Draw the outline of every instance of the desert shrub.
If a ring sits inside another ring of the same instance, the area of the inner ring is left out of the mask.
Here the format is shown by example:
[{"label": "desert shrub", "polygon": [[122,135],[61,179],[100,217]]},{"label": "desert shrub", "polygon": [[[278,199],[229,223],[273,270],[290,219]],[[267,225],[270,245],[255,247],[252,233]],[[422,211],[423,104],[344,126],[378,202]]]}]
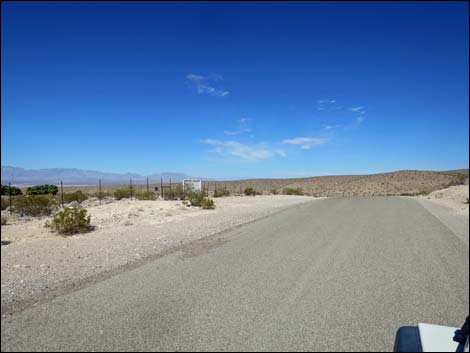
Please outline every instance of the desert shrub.
[{"label": "desert shrub", "polygon": [[286,187],[288,188],[284,188],[283,193],[285,195],[304,195],[302,188],[294,188]]},{"label": "desert shrub", "polygon": [[142,200],[154,200],[156,199],[156,195],[155,192],[151,191],[136,191],[135,196],[137,199]]},{"label": "desert shrub", "polygon": [[230,191],[226,189],[218,189],[214,190],[213,198],[214,197],[219,197],[230,196]]},{"label": "desert shrub", "polygon": [[255,189],[251,187],[248,187],[244,189],[244,194],[247,196],[254,196],[258,194],[259,194]]},{"label": "desert shrub", "polygon": [[[72,193],[63,193],[64,203],[69,203],[73,201],[78,201],[76,202],[80,203],[85,200],[89,197],[80,190],[77,191]],[[57,200],[61,200],[62,195],[58,195]]]},{"label": "desert shrub", "polygon": [[[116,199],[116,200],[120,200],[124,198],[130,198],[131,196],[131,190],[130,186],[126,186],[128,187],[123,187],[115,189],[113,193],[113,194]],[[136,194],[135,193],[135,189],[133,187],[132,189],[132,195]]]},{"label": "desert shrub", "polygon": [[279,193],[277,189],[272,189],[271,188],[270,193],[274,195],[278,195]]},{"label": "desert shrub", "polygon": [[461,173],[463,174],[458,174],[456,178],[457,178],[456,184],[457,183],[459,184],[457,185],[461,185],[465,184],[465,182],[469,177],[469,175],[467,174]]},{"label": "desert shrub", "polygon": [[190,202],[192,206],[199,207],[200,207],[202,202],[203,202],[204,196],[202,193],[190,191],[185,194],[185,199],[189,201]]},{"label": "desert shrub", "polygon": [[8,208],[9,206],[9,202],[8,198],[2,197],[1,198],[1,210],[4,210]]},{"label": "desert shrub", "polygon": [[57,203],[54,199],[45,195],[29,195],[25,196],[16,196],[12,201],[12,207],[13,211],[22,215],[29,216],[36,216],[47,215],[51,214],[56,207]]},{"label": "desert shrub", "polygon": [[2,184],[1,187],[1,195],[10,195],[10,192],[12,196],[18,195],[22,195],[22,191],[18,187],[5,185]]},{"label": "desert shrub", "polygon": [[110,192],[106,192],[102,191],[101,194],[98,192],[94,192],[88,193],[86,194],[90,197],[94,197],[99,198],[101,195],[101,198],[110,197],[114,196],[112,195],[114,194]]},{"label": "desert shrub", "polygon": [[38,185],[30,187],[27,188],[27,190],[26,194],[29,195],[45,195],[49,194],[56,195],[58,191],[58,187],[56,185],[42,184],[43,185]]},{"label": "desert shrub", "polygon": [[5,225],[6,224],[8,219],[7,217],[2,215],[1,218],[1,225]]},{"label": "desert shrub", "polygon": [[185,198],[185,194],[183,190],[183,186],[181,184],[177,184],[174,188],[170,189],[165,188],[163,193],[165,201],[166,200],[181,200]]},{"label": "desert shrub", "polygon": [[89,215],[87,215],[87,210],[83,208],[79,207],[66,207],[55,214],[53,218],[50,222],[46,222],[45,226],[50,229],[64,235],[73,235],[73,234],[86,232],[91,230],[90,221],[91,219]]},{"label": "desert shrub", "polygon": [[213,199],[206,197],[204,197],[201,202],[201,207],[204,209],[215,209],[215,203]]},{"label": "desert shrub", "polygon": [[193,207],[201,207],[204,209],[213,209],[215,208],[215,204],[213,200],[207,197],[205,197],[203,193],[199,192],[194,192],[190,191],[192,192],[187,192],[185,195],[185,199],[189,201]]}]

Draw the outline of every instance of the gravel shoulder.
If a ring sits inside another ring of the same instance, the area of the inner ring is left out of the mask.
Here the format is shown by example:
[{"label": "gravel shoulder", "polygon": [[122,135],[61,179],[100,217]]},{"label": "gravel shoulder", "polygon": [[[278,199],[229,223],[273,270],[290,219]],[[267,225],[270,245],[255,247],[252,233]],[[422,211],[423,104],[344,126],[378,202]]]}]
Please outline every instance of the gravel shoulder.
[{"label": "gravel shoulder", "polygon": [[416,197],[416,200],[427,210],[438,219],[468,246],[469,244],[469,205],[467,202],[469,195],[469,185],[460,185],[458,186],[454,186],[433,192],[426,196],[422,196]]},{"label": "gravel shoulder", "polygon": [[44,228],[44,223],[49,219],[10,218],[8,225],[2,226],[1,239],[12,243],[1,247],[1,293],[2,315],[22,309],[41,301],[47,300],[68,291],[81,288],[103,277],[110,276],[117,271],[125,271],[128,267],[136,266],[178,246],[267,216],[289,207],[318,200],[312,197],[275,195],[277,196],[229,197],[216,199],[216,210],[204,210],[185,206],[179,201],[149,201],[123,200],[100,205],[90,203],[87,207],[96,230],[92,232],[69,237],[61,237]]}]

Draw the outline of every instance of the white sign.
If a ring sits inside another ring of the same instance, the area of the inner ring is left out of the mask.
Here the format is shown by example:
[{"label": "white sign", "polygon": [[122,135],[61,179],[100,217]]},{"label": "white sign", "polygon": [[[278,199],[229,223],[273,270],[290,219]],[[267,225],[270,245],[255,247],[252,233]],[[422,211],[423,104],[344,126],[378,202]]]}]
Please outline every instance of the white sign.
[{"label": "white sign", "polygon": [[184,179],[182,183],[183,183],[183,190],[186,191],[202,191],[202,182],[201,180],[193,179]]}]

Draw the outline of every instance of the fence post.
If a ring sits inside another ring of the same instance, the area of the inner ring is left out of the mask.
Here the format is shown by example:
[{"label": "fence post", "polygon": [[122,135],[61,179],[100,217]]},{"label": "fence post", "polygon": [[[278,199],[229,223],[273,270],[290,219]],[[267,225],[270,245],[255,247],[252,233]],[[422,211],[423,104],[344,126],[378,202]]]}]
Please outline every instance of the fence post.
[{"label": "fence post", "polygon": [[61,201],[62,207],[64,207],[64,203],[63,190],[63,183],[61,179]]},{"label": "fence post", "polygon": [[9,182],[9,212],[11,217],[12,211],[12,205],[11,190],[11,182]]},{"label": "fence post", "polygon": [[99,179],[99,195],[98,193],[99,199],[99,203],[101,206],[101,179]]},{"label": "fence post", "polygon": [[171,191],[172,182],[171,184],[171,179],[170,177],[169,186],[169,187]]},{"label": "fence post", "polygon": [[130,198],[132,201],[132,178],[130,178]]},{"label": "fence post", "polygon": [[147,199],[149,199],[150,198],[149,191],[148,176],[146,179],[147,193]]},{"label": "fence post", "polygon": [[163,186],[162,177],[161,179],[161,196],[162,200],[164,195],[163,194]]}]

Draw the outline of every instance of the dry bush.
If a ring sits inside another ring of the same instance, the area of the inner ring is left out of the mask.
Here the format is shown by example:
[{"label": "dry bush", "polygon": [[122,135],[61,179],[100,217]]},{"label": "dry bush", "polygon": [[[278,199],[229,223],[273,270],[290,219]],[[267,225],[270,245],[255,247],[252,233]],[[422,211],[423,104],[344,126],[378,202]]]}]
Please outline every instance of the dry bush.
[{"label": "dry bush", "polygon": [[12,201],[12,211],[16,212],[23,216],[40,216],[49,215],[57,208],[57,203],[52,197],[44,195],[29,195],[25,196],[16,196]]},{"label": "dry bush", "polygon": [[45,227],[46,227],[63,235],[71,235],[90,231],[92,228],[90,225],[91,217],[87,214],[87,210],[83,208],[79,207],[66,207],[55,214],[53,218],[50,222],[46,222]]}]

